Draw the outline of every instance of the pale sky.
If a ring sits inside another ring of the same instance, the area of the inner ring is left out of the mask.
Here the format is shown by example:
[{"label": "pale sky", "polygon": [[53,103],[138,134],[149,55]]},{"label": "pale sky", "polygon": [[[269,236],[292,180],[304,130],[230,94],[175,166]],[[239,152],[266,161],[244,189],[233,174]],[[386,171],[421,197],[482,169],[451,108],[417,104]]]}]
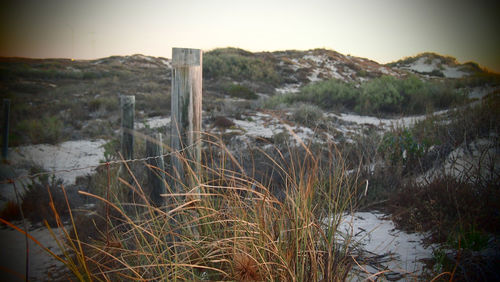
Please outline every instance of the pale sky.
[{"label": "pale sky", "polygon": [[138,1],[84,0],[24,0],[8,1],[0,0],[0,56],[17,56],[43,58],[55,57],[60,58],[91,59],[115,55],[143,54],[171,58],[171,47],[187,47],[208,50],[220,47],[236,47],[252,51],[269,51],[293,49],[302,50],[317,48],[325,48],[386,63],[422,52],[429,51],[456,57],[461,62],[473,60],[500,73],[500,1],[472,0],[351,0],[339,1],[329,0],[286,1],[191,0]]}]

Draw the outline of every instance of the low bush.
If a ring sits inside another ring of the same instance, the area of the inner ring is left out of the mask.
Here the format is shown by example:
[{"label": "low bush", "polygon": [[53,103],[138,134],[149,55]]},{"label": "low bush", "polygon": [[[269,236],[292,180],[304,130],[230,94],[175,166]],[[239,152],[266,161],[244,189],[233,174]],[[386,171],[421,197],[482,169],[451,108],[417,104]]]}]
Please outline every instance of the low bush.
[{"label": "low bush", "polygon": [[379,150],[388,161],[393,165],[400,163],[404,165],[410,164],[410,166],[415,167],[415,163],[418,159],[423,157],[429,147],[428,141],[425,139],[422,141],[417,140],[410,130],[406,128],[398,128],[384,134]]},{"label": "low bush", "polygon": [[300,92],[295,95],[291,95],[290,99],[299,102],[305,102],[314,104],[326,109],[353,109],[358,98],[358,90],[351,84],[335,79],[309,84],[303,87]]},{"label": "low bush", "polygon": [[399,114],[418,114],[425,113],[428,108],[433,109],[442,109],[459,104],[466,101],[466,96],[461,92],[455,89],[452,85],[445,82],[427,81],[423,81],[415,76],[410,76],[401,80],[391,76],[382,76],[382,77],[366,82],[361,85],[360,96],[358,103],[355,109],[361,113],[376,114],[380,113]]},{"label": "low bush", "polygon": [[401,79],[390,76],[382,76],[378,78],[363,82],[359,87],[336,79],[313,83],[302,87],[298,93],[288,93],[281,95],[276,95],[267,102],[266,107],[275,107],[281,103],[290,104],[297,102],[311,103],[327,110],[352,110],[361,114],[380,115],[421,114],[429,110],[446,108],[459,104],[467,100],[465,94],[455,89],[454,85],[444,82],[424,81],[415,76],[411,76]]},{"label": "low bush", "polygon": [[115,96],[108,96],[104,97],[99,97],[92,100],[88,103],[89,111],[91,112],[95,112],[101,110],[103,110],[107,112],[113,112],[118,110],[119,108],[119,102],[117,97]]},{"label": "low bush", "polygon": [[62,134],[63,126],[63,122],[56,116],[45,116],[40,119],[34,119],[24,120],[15,125],[12,131],[25,139],[25,143],[38,144],[42,143],[55,144],[61,142],[64,138]]},{"label": "low bush", "polygon": [[138,98],[136,98],[136,111],[143,111],[147,113],[151,116],[160,115],[164,115],[170,112],[171,108],[171,103],[170,92],[163,93],[161,92],[154,92],[154,93],[142,95]]},{"label": "low bush", "polygon": [[500,208],[500,190],[493,184],[487,187],[478,187],[472,184],[459,181],[451,177],[441,177],[428,184],[420,186],[410,184],[405,186],[391,197],[389,205],[397,225],[406,230],[425,232],[431,232],[433,242],[445,242],[450,238],[457,238],[452,240],[459,240],[457,236],[461,234],[460,230],[470,230],[474,228],[478,231],[485,231],[498,234],[500,225],[500,218],[497,213]]},{"label": "low bush", "polygon": [[402,111],[402,103],[403,98],[400,94],[399,90],[396,84],[397,79],[391,76],[382,76],[381,78],[372,80],[362,84],[359,99],[355,109],[357,112],[371,114],[375,114],[380,112],[397,113]]},{"label": "low bush", "polygon": [[260,81],[274,85],[277,85],[281,80],[280,76],[272,63],[257,57],[253,54],[240,49],[230,48],[226,48],[224,49],[217,49],[204,53],[203,58],[203,73],[208,79],[228,77],[234,80],[239,81],[247,80],[256,82]]},{"label": "low bush", "polygon": [[314,105],[308,104],[299,104],[294,110],[292,116],[293,120],[297,122],[306,126],[314,128],[318,126],[317,122],[322,119],[323,115],[323,111],[318,107]]},{"label": "low bush", "polygon": [[216,127],[224,129],[229,128],[235,125],[235,123],[231,120],[223,116],[215,116],[213,120],[213,125]]},{"label": "low bush", "polygon": [[253,91],[249,88],[243,85],[235,84],[231,84],[225,88],[225,92],[229,95],[236,98],[249,99],[257,99],[258,95]]}]

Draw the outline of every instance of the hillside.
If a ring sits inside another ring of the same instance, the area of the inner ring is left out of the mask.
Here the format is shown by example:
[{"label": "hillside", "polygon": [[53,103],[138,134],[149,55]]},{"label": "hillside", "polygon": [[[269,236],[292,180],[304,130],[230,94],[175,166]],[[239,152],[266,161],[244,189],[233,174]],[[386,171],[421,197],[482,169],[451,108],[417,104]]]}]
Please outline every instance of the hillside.
[{"label": "hillside", "polygon": [[[95,60],[41,59],[13,58],[0,58],[1,98],[12,98],[12,108],[13,134],[11,138],[11,145],[34,143],[53,143],[61,140],[78,139],[85,136],[89,137],[110,136],[118,125],[117,116],[119,95],[136,95],[138,119],[167,114],[170,109],[171,65],[169,59],[138,55],[114,56]],[[474,63],[458,65],[454,59],[428,53],[386,65],[381,65],[368,59],[344,55],[331,50],[318,49],[306,51],[286,51],[253,53],[234,48],[210,50],[204,54],[204,110],[209,113],[221,108],[220,99],[225,97],[242,98],[254,103],[258,97],[268,97],[276,94],[295,93],[308,84],[333,79],[348,85],[356,98],[359,94],[355,93],[360,84],[385,76],[401,79],[413,73],[422,79],[431,79],[432,73],[450,77],[460,87],[470,84],[481,85],[498,81],[498,76],[485,73]],[[42,136],[38,133],[41,123],[49,125],[48,133]]]},{"label": "hillside", "polygon": [[[191,192],[203,187],[206,193],[192,201],[182,194],[168,195],[181,202],[165,202],[167,212],[151,203],[151,167],[145,166],[146,144],[152,133],[162,133],[167,173],[170,168],[170,100],[172,67],[170,59],[143,55],[115,56],[93,60],[0,58],[0,98],[11,98],[11,125],[9,160],[0,165],[0,218],[19,223],[21,208],[31,224],[30,229],[50,247],[55,244],[41,221],[45,219],[60,232],[70,221],[60,184],[64,184],[77,222],[71,222],[84,244],[84,249],[69,249],[89,265],[90,273],[83,274],[98,279],[152,279],[181,277],[185,280],[235,280],[249,275],[293,280],[297,265],[304,265],[308,274],[294,280],[313,281],[333,273],[339,277],[429,280],[441,274],[476,280],[497,277],[500,216],[500,141],[500,76],[485,70],[474,63],[459,64],[454,58],[425,53],[385,65],[370,60],[321,49],[302,51],[295,50],[254,53],[234,48],[209,50],[203,54],[203,172],[192,176],[201,182],[197,187],[168,176],[168,185],[177,182]],[[120,149],[120,95],[135,95],[134,160],[129,167],[135,181],[127,181],[118,153]],[[32,259],[32,278],[39,281],[47,272],[66,277],[68,270],[54,264],[49,271],[42,249]],[[25,245],[11,229],[1,229],[3,246],[18,250]],[[23,261],[0,261],[0,266],[23,272]],[[64,223],[55,221],[48,204],[52,196]],[[102,269],[114,269],[116,263],[126,264],[122,271],[110,274]],[[170,226],[178,217],[185,218],[182,230]],[[19,201],[10,179],[23,190]],[[247,269],[230,268],[242,262],[251,266]],[[479,271],[469,269],[470,262],[477,262]],[[181,255],[170,247],[180,243]],[[83,267],[79,265],[72,269],[76,276]],[[122,253],[123,257],[118,263],[114,252]],[[108,195],[114,204],[109,212]],[[60,241],[70,241],[61,234]],[[163,266],[178,264],[180,268]]]},{"label": "hillside", "polygon": [[419,74],[437,77],[454,78],[460,78],[475,75],[479,75],[485,72],[477,63],[471,62],[460,64],[455,58],[447,56],[442,56],[435,53],[425,52],[427,53],[422,53],[415,56],[406,58],[387,64],[390,67],[401,70],[407,70]]}]

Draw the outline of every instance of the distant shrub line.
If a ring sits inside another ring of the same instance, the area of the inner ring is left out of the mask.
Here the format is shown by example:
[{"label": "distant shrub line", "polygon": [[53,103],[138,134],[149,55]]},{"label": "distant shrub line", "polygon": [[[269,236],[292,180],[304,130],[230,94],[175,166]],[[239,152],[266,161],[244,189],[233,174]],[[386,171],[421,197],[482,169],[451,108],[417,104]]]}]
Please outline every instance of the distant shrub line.
[{"label": "distant shrub line", "polygon": [[310,103],[327,110],[349,110],[364,114],[419,114],[424,113],[429,109],[442,109],[461,102],[465,100],[466,96],[453,85],[445,82],[424,81],[413,75],[400,79],[390,76],[384,76],[364,82],[358,87],[351,83],[347,83],[336,79],[318,82],[306,85],[297,93],[289,93],[272,97],[268,103],[268,107],[275,107],[280,104],[290,104],[298,102]]},{"label": "distant shrub line", "polygon": [[234,80],[240,80],[244,78],[251,81],[259,81],[275,85],[277,85],[281,80],[280,76],[276,70],[273,63],[257,57],[250,53],[239,49],[231,48],[226,48],[222,49],[218,49],[205,53],[203,59],[203,73],[206,78],[219,78],[228,77]]},{"label": "distant shrub line", "polygon": [[117,71],[89,70],[63,70],[59,68],[40,69],[24,64],[4,64],[0,66],[0,74],[1,80],[6,80],[18,78],[18,77],[26,79],[39,79],[43,80],[54,79],[62,79],[89,80],[117,76],[126,76],[127,72]]}]

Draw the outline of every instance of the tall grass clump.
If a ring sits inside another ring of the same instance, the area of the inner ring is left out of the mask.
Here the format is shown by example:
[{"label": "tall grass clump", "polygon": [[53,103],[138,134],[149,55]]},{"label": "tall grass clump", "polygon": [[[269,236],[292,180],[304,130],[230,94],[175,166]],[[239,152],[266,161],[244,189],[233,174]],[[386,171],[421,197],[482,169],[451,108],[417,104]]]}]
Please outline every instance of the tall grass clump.
[{"label": "tall grass clump", "polygon": [[[100,220],[90,224],[97,229],[92,238],[80,235],[85,224],[73,222],[72,232],[68,232],[64,246],[75,254],[68,265],[74,274],[81,278],[95,280],[191,280],[284,281],[344,281],[351,267],[349,239],[341,236],[337,231],[342,215],[353,207],[356,187],[355,179],[350,179],[344,170],[342,156],[332,145],[322,152],[312,152],[305,144],[301,150],[290,148],[286,151],[277,151],[272,154],[260,151],[273,166],[272,174],[279,175],[281,186],[280,196],[269,188],[270,183],[266,181],[257,181],[215,136],[207,136],[201,171],[195,172],[190,168],[195,166],[184,155],[180,157],[186,168],[186,181],[180,181],[168,175],[167,188],[164,204],[159,206],[152,204],[140,183],[140,179],[126,166],[121,169],[129,175],[108,174],[99,193],[79,192],[98,201],[100,208],[96,209]],[[124,197],[118,193],[119,189],[128,189],[135,197]],[[109,189],[111,181],[117,188]],[[149,168],[158,171],[156,167]]]}]

